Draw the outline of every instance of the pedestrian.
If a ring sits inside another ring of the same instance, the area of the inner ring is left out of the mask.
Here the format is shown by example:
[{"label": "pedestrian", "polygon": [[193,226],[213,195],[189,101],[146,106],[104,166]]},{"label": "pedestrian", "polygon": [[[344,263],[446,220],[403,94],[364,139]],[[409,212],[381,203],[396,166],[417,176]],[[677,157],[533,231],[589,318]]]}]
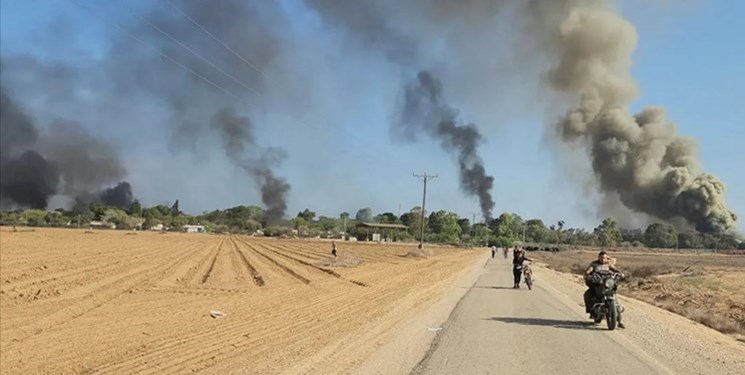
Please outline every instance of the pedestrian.
[{"label": "pedestrian", "polygon": [[496,254],[497,250],[496,246],[492,245],[494,246],[491,246],[491,257],[494,258]]},{"label": "pedestrian", "polygon": [[336,259],[337,255],[337,249],[335,241],[332,241],[332,249],[331,253]]},{"label": "pedestrian", "polygon": [[534,262],[531,258],[526,257],[524,250],[517,247],[515,250],[513,260],[513,272],[514,282],[513,289],[519,289],[520,285],[521,277],[523,269],[523,264],[525,261]]}]

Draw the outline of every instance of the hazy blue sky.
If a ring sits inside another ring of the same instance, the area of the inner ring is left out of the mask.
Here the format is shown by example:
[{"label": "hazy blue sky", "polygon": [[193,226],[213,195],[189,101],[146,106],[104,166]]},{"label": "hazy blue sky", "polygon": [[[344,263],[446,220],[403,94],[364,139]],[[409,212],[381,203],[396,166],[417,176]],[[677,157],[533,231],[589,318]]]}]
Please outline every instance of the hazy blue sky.
[{"label": "hazy blue sky", "polygon": [[[407,80],[381,61],[385,58],[362,52],[351,56],[333,50],[343,44],[340,35],[327,33],[296,1],[281,2],[293,24],[274,26],[284,29],[297,61],[295,67],[285,75],[280,68],[264,67],[280,81],[313,76],[313,88],[301,107],[313,110],[284,109],[275,96],[271,105],[252,111],[251,118],[258,124],[257,136],[262,144],[284,148],[288,156],[276,171],[291,183],[288,216],[308,207],[328,216],[369,206],[376,212],[407,210],[421,203],[421,181],[411,176],[414,171],[440,174],[428,187],[428,208],[452,210],[469,217],[478,212],[477,201],[459,193],[457,172],[452,157],[441,152],[437,143],[425,141],[415,143],[393,142],[389,131],[393,108],[402,83]],[[727,202],[735,212],[745,217],[745,133],[743,121],[745,114],[745,27],[741,17],[745,12],[745,1],[653,1],[630,0],[616,2],[625,17],[635,25],[640,38],[632,69],[642,91],[634,109],[651,104],[664,106],[682,134],[697,138],[705,170],[720,176],[727,186]],[[477,123],[487,141],[480,147],[487,171],[496,178],[493,194],[496,203],[495,214],[508,211],[553,222],[562,219],[570,226],[594,227],[598,220],[580,179],[566,172],[567,162],[562,160],[544,132],[551,120],[545,106],[529,100],[535,93],[531,82],[522,87],[510,77],[501,82],[446,79],[446,93],[465,120]],[[156,103],[120,97],[118,111],[109,113],[94,105],[54,109],[41,89],[24,89],[23,84],[34,77],[9,78],[3,73],[3,84],[20,98],[42,127],[54,117],[77,117],[91,133],[116,145],[126,165],[137,196],[147,205],[180,201],[182,209],[193,213],[240,204],[260,204],[259,194],[253,182],[228,162],[217,141],[199,140],[196,153],[173,152],[162,139],[170,137],[157,123],[167,121],[167,113]],[[68,64],[84,64],[105,56],[120,56],[125,62],[130,51],[111,48],[110,40],[121,33],[115,24],[129,25],[138,21],[115,2],[78,0],[99,10],[94,16],[66,0],[1,0],[0,19],[0,51],[4,58],[27,54],[46,61],[63,61]],[[148,8],[148,1],[123,1],[138,9]],[[285,105],[292,108],[297,97],[286,96]],[[494,85],[492,90],[470,90],[479,85]],[[498,89],[503,83],[505,90],[515,90],[514,98]],[[86,92],[91,99],[95,103],[96,92]],[[101,116],[111,116],[111,121],[101,121]],[[741,219],[737,228],[745,229]]]}]

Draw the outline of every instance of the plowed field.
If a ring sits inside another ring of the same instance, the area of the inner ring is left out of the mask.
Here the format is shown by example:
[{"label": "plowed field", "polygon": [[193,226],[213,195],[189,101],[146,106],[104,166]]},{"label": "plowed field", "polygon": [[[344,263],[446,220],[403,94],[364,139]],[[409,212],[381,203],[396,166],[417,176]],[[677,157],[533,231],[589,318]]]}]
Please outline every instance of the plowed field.
[{"label": "plowed field", "polygon": [[[412,246],[339,243],[339,260],[331,259],[329,242],[283,240],[197,234],[124,233],[119,231],[43,230],[14,232],[2,227],[0,240],[0,365],[3,374],[60,373],[181,373],[199,371],[210,373],[347,373],[381,344],[375,340],[407,314],[435,300],[455,277],[471,267],[478,256],[474,251],[436,248],[433,256],[423,259],[404,256]],[[225,317],[211,318],[210,310],[222,311]]]}]

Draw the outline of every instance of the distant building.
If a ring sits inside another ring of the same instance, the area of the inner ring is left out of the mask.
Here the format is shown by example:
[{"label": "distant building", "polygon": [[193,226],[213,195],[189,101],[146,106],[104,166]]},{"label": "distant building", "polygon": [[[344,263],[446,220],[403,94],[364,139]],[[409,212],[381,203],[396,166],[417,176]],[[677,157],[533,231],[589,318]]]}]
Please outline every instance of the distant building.
[{"label": "distant building", "polygon": [[205,226],[201,225],[186,225],[182,226],[182,231],[188,233],[202,233],[206,231]]},{"label": "distant building", "polygon": [[160,231],[164,230],[164,225],[162,224],[157,224],[150,227],[151,232],[152,231]]},{"label": "distant building", "polygon": [[408,230],[407,226],[401,224],[369,223],[363,222],[356,225],[357,233],[357,239],[360,241],[370,241],[370,240],[378,242],[383,241],[397,241],[399,237],[400,232]]}]

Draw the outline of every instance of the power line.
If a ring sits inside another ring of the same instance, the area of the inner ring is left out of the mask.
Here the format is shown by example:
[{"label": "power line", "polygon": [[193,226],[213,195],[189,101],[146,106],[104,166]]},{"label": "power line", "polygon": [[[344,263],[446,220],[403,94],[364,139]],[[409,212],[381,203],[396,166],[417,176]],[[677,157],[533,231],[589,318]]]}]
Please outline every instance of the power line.
[{"label": "power line", "polygon": [[[136,41],[151,48],[160,55],[180,67],[188,71],[193,75],[214,87],[226,94],[230,95],[238,99],[242,99],[240,97],[231,91],[219,85],[183,64],[161,51],[161,50],[142,40],[116,22],[112,23],[119,29],[127,34],[131,38]],[[95,15],[95,12],[79,3],[75,0],[68,0],[83,10]]]},{"label": "power line", "polygon": [[[277,81],[266,75],[261,67],[252,63],[233,49],[219,38],[213,34],[188,14],[169,0],[165,0],[169,5],[202,31],[234,55],[240,59],[247,65],[258,72],[262,77],[276,84]],[[333,127],[344,133],[349,137],[359,142],[370,144],[365,140],[358,137],[353,133],[331,121],[322,114],[314,110],[312,112],[323,121],[329,123]],[[357,148],[357,155],[365,154],[371,161],[381,162],[380,155],[372,155]],[[291,116],[295,118],[299,123],[309,125],[320,130],[324,130],[312,123],[306,123],[298,118],[296,114],[291,113]],[[396,165],[386,159],[385,164]],[[253,91],[259,95],[262,94],[257,91]],[[294,91],[290,90],[291,94]]]},{"label": "power line", "polygon": [[[125,33],[134,40],[148,47],[156,52],[161,56],[205,82],[223,92],[239,100],[246,100],[244,98],[218,84],[170,56],[148,42],[138,37],[114,20],[113,25]],[[247,88],[255,94],[261,96],[260,92],[247,86],[226,72],[220,69],[208,59],[200,55],[178,40],[166,32],[156,26],[140,15],[125,6],[129,12],[180,46],[207,63],[209,66],[234,80],[240,85]],[[362,149],[358,148],[354,155],[359,156],[365,155],[369,160],[379,163],[382,161],[379,155],[373,155],[367,152]],[[196,22],[195,20],[191,19],[194,24],[210,36],[228,50],[232,50],[229,46]],[[361,142],[368,143],[340,126],[331,121],[327,121],[334,127],[345,133],[351,137]],[[99,16],[99,21],[104,22],[96,12],[84,6],[75,0],[68,0],[83,10],[94,15]],[[317,129],[324,130],[318,126],[311,123],[307,123],[298,118],[296,114],[291,111],[291,116],[299,123],[309,125]],[[260,72],[264,78],[268,78],[261,70],[261,68],[249,63],[250,66]],[[174,6],[174,8],[180,11],[185,17],[190,18],[187,14]],[[386,164],[393,165],[395,164],[385,159]],[[314,111],[319,117],[324,118],[320,113]],[[243,60],[242,56],[238,55]]]},{"label": "power line", "polygon": [[205,28],[185,12],[178,7],[169,0],[165,0],[170,6],[181,14],[196,26],[199,28],[214,40],[220,44],[234,55],[244,62],[248,66],[255,70],[257,72],[263,77],[264,75],[263,71],[257,66],[253,64],[214,35]]},{"label": "power line", "polygon": [[437,174],[433,175],[428,175],[426,172],[422,175],[418,175],[414,173],[413,174],[414,177],[417,177],[423,180],[423,195],[421,211],[420,232],[420,238],[419,249],[423,248],[424,238],[424,220],[426,199],[427,185],[429,179],[433,179],[438,177]]}]

